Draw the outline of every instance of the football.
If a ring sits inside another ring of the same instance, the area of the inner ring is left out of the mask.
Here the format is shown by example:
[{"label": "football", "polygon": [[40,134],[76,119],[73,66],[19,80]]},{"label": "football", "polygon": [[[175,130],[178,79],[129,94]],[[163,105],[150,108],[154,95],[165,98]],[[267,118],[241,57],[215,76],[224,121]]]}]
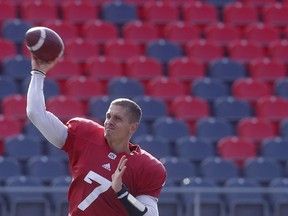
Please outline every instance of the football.
[{"label": "football", "polygon": [[43,61],[49,62],[54,60],[62,55],[64,51],[64,44],[61,38],[56,32],[49,28],[40,26],[39,27],[35,27],[31,28],[26,32],[25,37],[25,42],[27,47],[32,54],[37,58]]}]

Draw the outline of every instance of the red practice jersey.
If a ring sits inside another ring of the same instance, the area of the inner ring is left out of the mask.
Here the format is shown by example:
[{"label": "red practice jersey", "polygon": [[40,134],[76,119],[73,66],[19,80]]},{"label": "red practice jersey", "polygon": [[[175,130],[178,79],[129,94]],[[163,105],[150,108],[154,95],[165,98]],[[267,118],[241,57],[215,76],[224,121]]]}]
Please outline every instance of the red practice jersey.
[{"label": "red practice jersey", "polygon": [[123,176],[123,183],[128,187],[129,191],[133,196],[146,195],[158,197],[166,178],[166,171],[161,162],[138,146],[130,143],[129,142],[131,153],[124,153],[116,154],[111,151],[104,136],[104,127],[93,121],[80,118],[71,119],[67,124],[68,128],[68,136],[65,144],[62,149],[68,153],[70,168],[72,176],[72,182],[69,189],[68,198],[70,204],[69,213],[72,216],[129,216],[124,207],[117,198],[111,186],[111,176],[115,171],[121,157],[126,154],[128,160],[126,164],[127,168]]}]

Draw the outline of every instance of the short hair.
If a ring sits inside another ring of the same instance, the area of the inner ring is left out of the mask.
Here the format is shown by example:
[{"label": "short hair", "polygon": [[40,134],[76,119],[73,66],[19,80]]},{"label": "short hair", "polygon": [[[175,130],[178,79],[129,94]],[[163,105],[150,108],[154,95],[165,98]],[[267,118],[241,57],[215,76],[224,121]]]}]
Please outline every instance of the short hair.
[{"label": "short hair", "polygon": [[128,113],[130,117],[129,118],[131,123],[137,122],[139,123],[141,119],[142,115],[142,111],[139,105],[135,102],[127,98],[120,98],[113,100],[110,105],[116,105],[121,106],[127,108]]}]

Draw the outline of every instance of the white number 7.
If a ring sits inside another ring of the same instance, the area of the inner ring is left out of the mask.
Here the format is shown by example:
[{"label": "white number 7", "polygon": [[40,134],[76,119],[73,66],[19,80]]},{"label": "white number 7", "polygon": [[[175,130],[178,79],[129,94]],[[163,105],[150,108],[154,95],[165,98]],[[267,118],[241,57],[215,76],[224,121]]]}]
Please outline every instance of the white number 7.
[{"label": "white number 7", "polygon": [[79,209],[83,211],[88,207],[97,199],[100,194],[108,190],[111,185],[111,181],[110,181],[96,173],[92,171],[89,171],[89,172],[85,177],[84,179],[87,183],[92,184],[92,180],[100,184],[100,185],[93,190],[78,206]]}]

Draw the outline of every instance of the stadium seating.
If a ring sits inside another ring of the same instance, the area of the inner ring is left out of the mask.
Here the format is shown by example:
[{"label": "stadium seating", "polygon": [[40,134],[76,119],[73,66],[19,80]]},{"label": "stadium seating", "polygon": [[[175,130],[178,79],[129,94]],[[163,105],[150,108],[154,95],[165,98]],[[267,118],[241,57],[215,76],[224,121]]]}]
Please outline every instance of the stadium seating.
[{"label": "stadium seating", "polygon": [[264,6],[266,7],[263,7],[263,13],[262,11],[263,18],[263,22],[279,28],[287,26],[288,14],[288,8],[287,4],[283,4],[279,2],[275,2],[275,4],[269,4]]},{"label": "stadium seating", "polygon": [[288,81],[285,77],[284,79],[279,79],[275,80],[274,85],[274,91],[275,95],[280,97],[287,98],[288,98]]},{"label": "stadium seating", "polygon": [[1,76],[0,79],[0,99],[2,102],[2,99],[10,95],[14,95],[18,93],[18,89],[17,82],[13,79],[9,77],[5,77]]},{"label": "stadium seating", "polygon": [[[274,193],[270,195],[269,195],[268,199],[273,207],[274,209],[274,214],[276,215],[283,216],[287,214],[288,212],[287,210],[288,198],[286,193]],[[272,189],[278,189],[282,190],[279,188],[287,188],[288,182],[287,183],[287,178],[278,178],[273,180],[272,180],[269,185]]]},{"label": "stadium seating", "polygon": [[112,102],[112,98],[107,96],[99,96],[101,97],[96,97],[90,98],[88,105],[88,115],[99,120],[100,121],[104,122],[106,115],[106,113],[109,107],[111,102]]},{"label": "stadium seating", "polygon": [[5,117],[17,120],[23,122],[27,119],[26,108],[27,101],[26,96],[18,94],[14,94],[16,95],[9,95],[2,99],[2,112]]},{"label": "stadium seating", "polygon": [[281,40],[277,40],[270,43],[269,44],[267,48],[267,52],[269,57],[273,59],[275,59],[283,62],[286,63],[288,62],[288,57],[287,53],[288,47],[288,41],[285,39]]},{"label": "stadium seating", "polygon": [[31,63],[29,59],[24,56],[20,55],[16,55],[12,57],[4,60],[2,64],[3,70],[3,74],[12,78],[18,81],[22,81],[28,77],[30,76],[31,68]]},{"label": "stadium seating", "polygon": [[0,39],[0,47],[1,51],[0,56],[0,62],[1,62],[6,59],[9,58],[10,58],[16,55],[17,53],[17,48],[14,43],[14,42],[9,39]]},{"label": "stadium seating", "polygon": [[260,155],[264,158],[270,158],[280,162],[284,162],[287,160],[288,156],[287,157],[288,147],[288,142],[287,140],[280,137],[274,137],[276,138],[272,138],[264,139],[261,144],[260,149]]},{"label": "stadium seating", "polygon": [[22,175],[23,173],[23,168],[21,164],[16,158],[7,156],[6,155],[0,157],[0,181],[1,185],[3,185],[7,178],[14,176]]}]

